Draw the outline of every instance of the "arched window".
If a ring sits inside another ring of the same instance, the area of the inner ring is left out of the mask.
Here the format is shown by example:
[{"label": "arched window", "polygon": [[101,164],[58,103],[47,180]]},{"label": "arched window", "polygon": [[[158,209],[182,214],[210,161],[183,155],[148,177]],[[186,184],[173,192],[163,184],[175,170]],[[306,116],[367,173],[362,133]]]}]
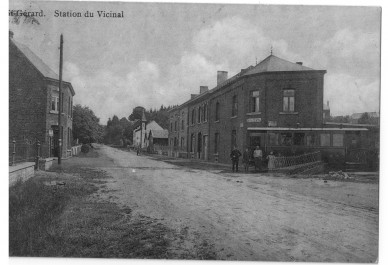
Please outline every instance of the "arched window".
[{"label": "arched window", "polygon": [[220,104],[221,103],[217,102],[215,108],[215,121],[219,121],[220,115]]},{"label": "arched window", "polygon": [[205,121],[206,122],[208,118],[207,115],[208,117],[208,105],[209,104],[205,103],[203,113],[203,121]]},{"label": "arched window", "polygon": [[202,117],[202,107],[200,107],[202,106],[198,107],[198,112],[197,123],[201,123]]},{"label": "arched window", "polygon": [[195,122],[195,109],[193,109],[191,115],[191,124],[194,124]]},{"label": "arched window", "polygon": [[232,99],[232,117],[237,116],[238,106],[237,101],[237,97],[235,94]]}]

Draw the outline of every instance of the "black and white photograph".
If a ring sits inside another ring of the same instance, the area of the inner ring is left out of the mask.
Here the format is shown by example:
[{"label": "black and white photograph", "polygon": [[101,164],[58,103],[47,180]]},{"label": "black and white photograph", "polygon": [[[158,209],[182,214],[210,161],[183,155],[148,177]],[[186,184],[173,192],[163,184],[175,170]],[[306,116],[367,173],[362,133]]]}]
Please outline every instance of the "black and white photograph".
[{"label": "black and white photograph", "polygon": [[244,3],[190,3],[62,1],[9,0],[8,21],[8,77],[8,160],[9,166],[8,191],[8,253],[10,260],[22,257],[148,260],[197,260],[281,262],[377,263],[382,250],[380,244],[380,155],[382,6],[359,6]]}]

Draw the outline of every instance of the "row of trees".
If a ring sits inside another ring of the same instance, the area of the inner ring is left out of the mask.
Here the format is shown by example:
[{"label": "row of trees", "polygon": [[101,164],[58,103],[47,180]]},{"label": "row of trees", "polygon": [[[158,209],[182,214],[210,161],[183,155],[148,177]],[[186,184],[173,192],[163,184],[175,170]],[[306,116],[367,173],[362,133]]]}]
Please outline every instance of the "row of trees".
[{"label": "row of trees", "polygon": [[162,105],[159,109],[152,109],[147,110],[140,106],[134,108],[128,118],[124,117],[120,118],[120,119],[115,115],[108,120],[105,130],[104,139],[104,143],[109,144],[124,145],[128,145],[132,144],[133,136],[133,130],[138,126],[139,126],[144,114],[146,120],[149,121],[153,120],[157,122],[162,128],[167,129],[169,123],[168,121],[169,117],[167,112],[176,106],[170,106],[166,107]]},{"label": "row of trees", "polygon": [[326,120],[330,122],[345,123],[350,123],[367,124],[375,124],[375,125],[379,124],[379,118],[370,116],[367,112],[364,112],[358,120],[352,120],[351,116],[348,115],[344,116],[331,116]]},{"label": "row of trees", "polygon": [[78,104],[73,107],[73,139],[78,139],[79,143],[83,143],[102,142],[104,133],[104,126],[99,124],[99,118],[95,115],[93,111],[86,106],[84,107]]}]

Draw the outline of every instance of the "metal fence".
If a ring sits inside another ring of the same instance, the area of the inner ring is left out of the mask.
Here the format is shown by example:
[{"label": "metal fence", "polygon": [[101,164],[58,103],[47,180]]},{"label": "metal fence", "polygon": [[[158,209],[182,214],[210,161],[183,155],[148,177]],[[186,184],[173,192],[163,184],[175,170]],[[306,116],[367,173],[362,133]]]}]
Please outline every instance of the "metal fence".
[{"label": "metal fence", "polygon": [[316,162],[321,161],[321,154],[318,150],[318,152],[315,152],[301,155],[297,156],[282,157],[278,157],[272,158],[273,160],[273,164],[275,169],[289,167],[304,164]]},{"label": "metal fence", "polygon": [[9,165],[13,165],[24,162],[36,162],[38,157],[45,158],[49,156],[49,147],[46,143],[41,144],[38,140],[29,140],[12,140],[9,144]]}]

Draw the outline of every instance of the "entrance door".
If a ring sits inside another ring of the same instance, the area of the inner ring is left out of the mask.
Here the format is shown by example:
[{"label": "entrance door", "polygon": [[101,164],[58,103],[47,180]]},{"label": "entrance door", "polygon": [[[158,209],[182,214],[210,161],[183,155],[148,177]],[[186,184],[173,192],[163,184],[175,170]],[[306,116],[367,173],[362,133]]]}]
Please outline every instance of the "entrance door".
[{"label": "entrance door", "polygon": [[198,133],[198,136],[197,149],[198,156],[199,160],[201,158],[202,148],[202,133]]},{"label": "entrance door", "polygon": [[266,147],[265,144],[265,139],[266,133],[260,132],[251,132],[249,135],[249,146],[251,150],[253,150],[257,147],[255,146],[260,146],[261,150],[265,151]]},{"label": "entrance door", "polygon": [[53,131],[53,137],[51,139],[52,143],[51,146],[51,156],[56,157],[58,157],[59,147],[59,129],[57,125],[52,125],[51,127]]},{"label": "entrance door", "polygon": [[256,148],[254,147],[258,146],[262,147],[261,142],[261,136],[251,136],[250,139],[250,147],[252,148]]},{"label": "entrance door", "polygon": [[208,135],[206,135],[202,138],[205,138],[203,139],[204,141],[204,160],[208,160]]}]

